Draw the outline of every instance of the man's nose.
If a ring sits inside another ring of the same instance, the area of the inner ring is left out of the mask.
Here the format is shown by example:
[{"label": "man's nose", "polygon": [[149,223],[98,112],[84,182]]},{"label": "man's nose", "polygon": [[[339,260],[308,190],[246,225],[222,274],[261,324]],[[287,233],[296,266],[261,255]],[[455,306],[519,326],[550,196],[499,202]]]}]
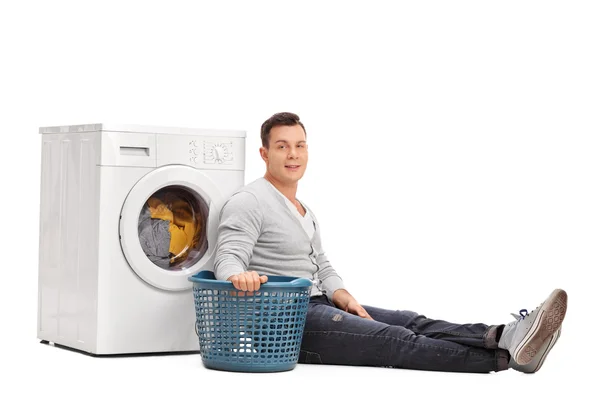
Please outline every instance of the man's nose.
[{"label": "man's nose", "polygon": [[295,147],[291,147],[289,152],[288,154],[288,158],[297,158],[297,151]]}]

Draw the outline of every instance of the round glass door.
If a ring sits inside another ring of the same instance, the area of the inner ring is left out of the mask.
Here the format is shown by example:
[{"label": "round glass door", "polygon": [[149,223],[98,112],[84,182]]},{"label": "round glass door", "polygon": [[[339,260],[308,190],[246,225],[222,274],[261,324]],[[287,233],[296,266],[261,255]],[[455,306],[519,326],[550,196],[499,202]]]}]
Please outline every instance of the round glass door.
[{"label": "round glass door", "polygon": [[205,267],[212,267],[217,236],[218,215],[223,201],[222,196],[214,183],[201,171],[190,167],[177,165],[163,167],[149,173],[138,181],[127,196],[121,212],[120,229],[121,248],[130,266],[144,281],[158,288],[169,290],[183,290],[191,288],[192,284],[187,278]]}]

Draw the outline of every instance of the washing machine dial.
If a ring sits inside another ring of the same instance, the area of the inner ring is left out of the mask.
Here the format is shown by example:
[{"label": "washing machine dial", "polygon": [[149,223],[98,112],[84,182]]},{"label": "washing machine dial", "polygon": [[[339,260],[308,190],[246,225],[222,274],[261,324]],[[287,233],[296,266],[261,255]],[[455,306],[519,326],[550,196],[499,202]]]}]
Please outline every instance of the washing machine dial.
[{"label": "washing machine dial", "polygon": [[232,147],[234,145],[230,142],[219,142],[215,143],[205,142],[204,153],[204,162],[207,164],[233,164],[233,156]]},{"label": "washing machine dial", "polygon": [[226,157],[227,151],[227,149],[220,144],[218,144],[213,148],[215,160],[218,163],[222,163]]}]

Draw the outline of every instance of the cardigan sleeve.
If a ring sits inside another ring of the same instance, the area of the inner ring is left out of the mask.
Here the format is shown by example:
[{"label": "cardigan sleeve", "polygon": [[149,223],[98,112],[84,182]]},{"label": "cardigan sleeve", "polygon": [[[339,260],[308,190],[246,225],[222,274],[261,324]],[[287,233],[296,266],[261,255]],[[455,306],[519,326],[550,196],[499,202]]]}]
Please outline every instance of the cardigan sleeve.
[{"label": "cardigan sleeve", "polygon": [[253,253],[254,248],[261,233],[263,217],[259,202],[253,193],[245,192],[240,192],[233,195],[224,205],[221,211],[218,232],[217,245],[214,268],[215,277],[219,280],[226,280],[233,275],[237,275],[246,271]]}]

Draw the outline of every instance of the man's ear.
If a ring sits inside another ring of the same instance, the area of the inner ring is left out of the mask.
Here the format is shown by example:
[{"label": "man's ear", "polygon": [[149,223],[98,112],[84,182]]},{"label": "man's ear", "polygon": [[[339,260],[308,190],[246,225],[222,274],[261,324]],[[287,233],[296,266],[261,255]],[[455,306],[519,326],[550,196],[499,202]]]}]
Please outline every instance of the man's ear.
[{"label": "man's ear", "polygon": [[268,161],[268,149],[264,147],[261,147],[259,150],[260,154],[262,159],[266,162]]}]

